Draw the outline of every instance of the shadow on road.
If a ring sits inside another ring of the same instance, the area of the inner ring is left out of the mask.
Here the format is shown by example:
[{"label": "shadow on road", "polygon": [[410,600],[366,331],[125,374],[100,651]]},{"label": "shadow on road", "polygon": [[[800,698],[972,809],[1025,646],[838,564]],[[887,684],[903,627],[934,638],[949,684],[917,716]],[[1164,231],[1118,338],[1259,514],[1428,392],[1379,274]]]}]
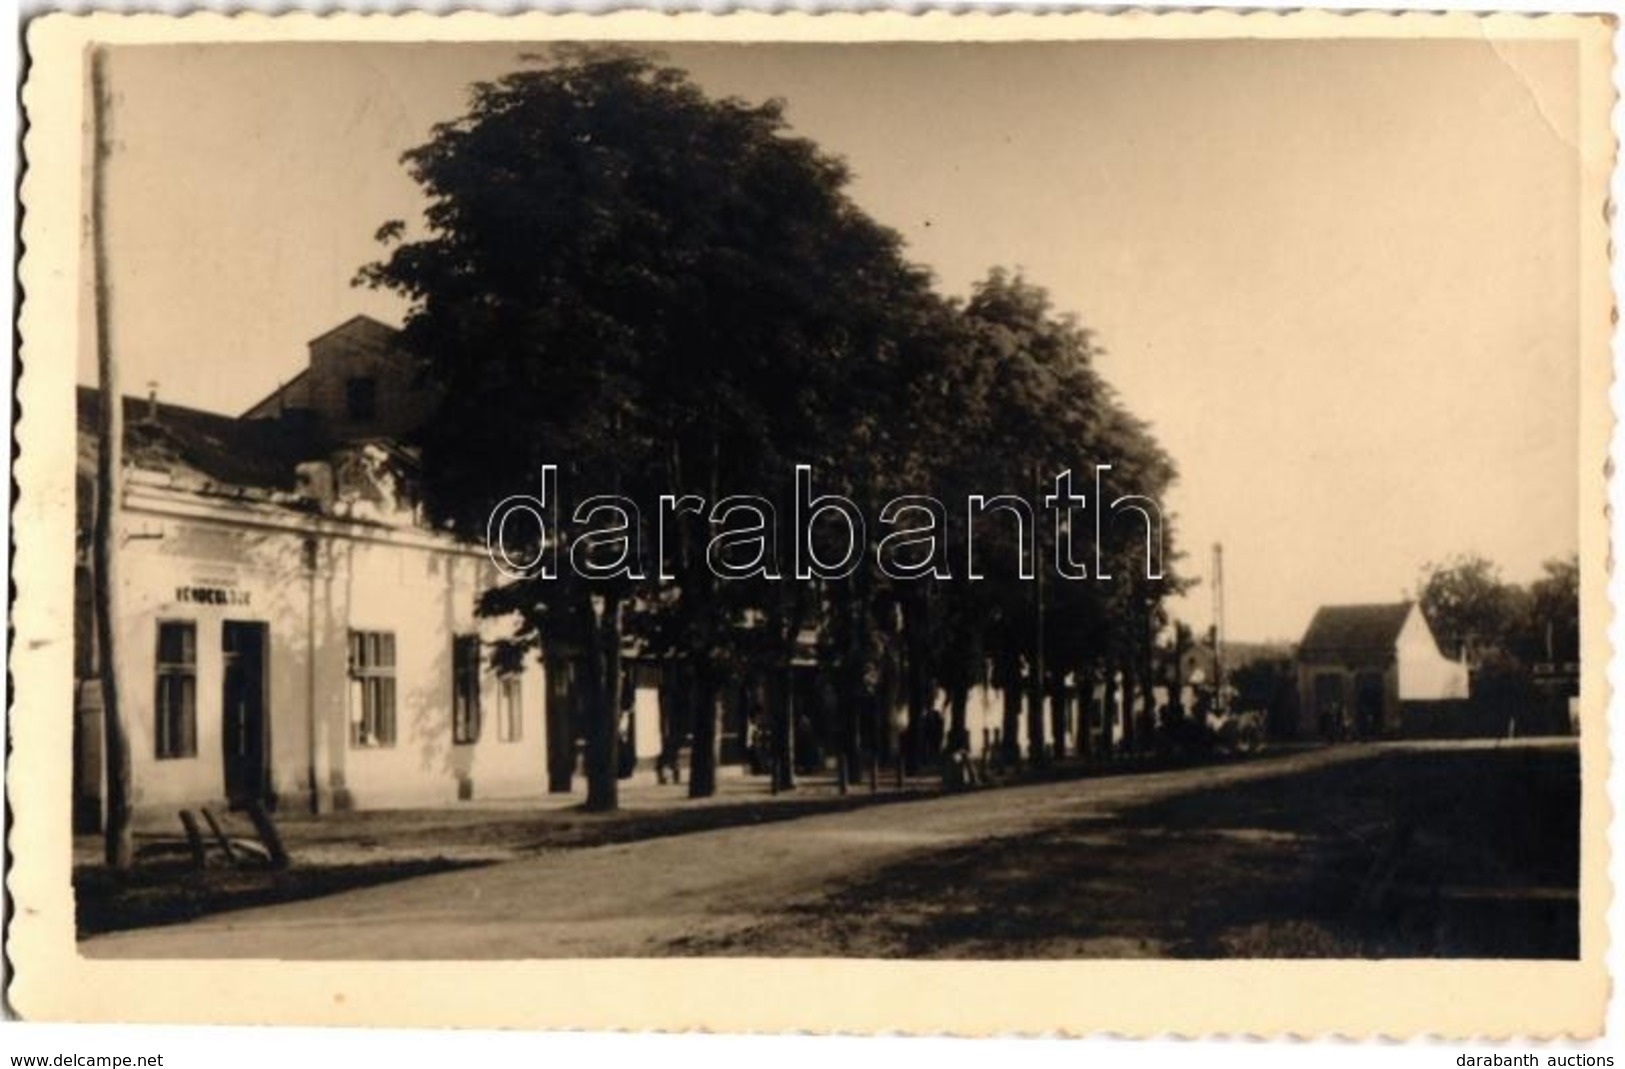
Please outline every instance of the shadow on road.
[{"label": "shadow on road", "polygon": [[1579,770],[1575,748],[1387,751],[1298,773],[1186,793],[1021,838],[992,839],[895,863],[825,898],[792,904],[784,916],[735,935],[673,943],[671,953],[885,957],[1024,958],[1117,957],[1414,957],[1577,958],[1578,948]]}]

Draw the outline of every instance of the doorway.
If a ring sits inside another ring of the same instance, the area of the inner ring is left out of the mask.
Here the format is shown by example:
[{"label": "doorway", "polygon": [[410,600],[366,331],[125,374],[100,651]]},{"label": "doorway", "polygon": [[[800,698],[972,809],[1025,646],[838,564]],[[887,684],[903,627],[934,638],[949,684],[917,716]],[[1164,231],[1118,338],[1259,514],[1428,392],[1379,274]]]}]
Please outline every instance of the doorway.
[{"label": "doorway", "polygon": [[1361,672],[1356,677],[1356,705],[1360,737],[1367,739],[1378,737],[1386,727],[1384,714],[1385,696],[1384,678],[1381,673]]},{"label": "doorway", "polygon": [[274,798],[270,790],[270,774],[265,661],[267,645],[267,626],[259,622],[225,621],[222,626],[223,686],[222,704],[225,792],[231,808],[242,808],[253,802],[261,802],[268,808],[274,808]]}]

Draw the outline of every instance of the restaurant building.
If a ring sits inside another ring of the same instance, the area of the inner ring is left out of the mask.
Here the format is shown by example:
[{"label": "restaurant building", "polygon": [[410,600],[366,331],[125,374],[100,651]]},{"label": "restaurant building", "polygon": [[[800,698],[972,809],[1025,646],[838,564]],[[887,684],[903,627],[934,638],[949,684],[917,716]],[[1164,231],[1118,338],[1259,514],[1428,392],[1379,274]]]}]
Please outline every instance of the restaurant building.
[{"label": "restaurant building", "polygon": [[[309,810],[427,805],[547,790],[546,676],[538,658],[495,656],[512,622],[475,616],[476,598],[498,578],[482,549],[428,528],[413,494],[415,456],[378,430],[397,431],[389,399],[422,405],[396,374],[359,386],[355,367],[388,365],[375,346],[378,324],[358,318],[312,343],[312,370],[290,386],[339,380],[309,407],[272,399],[257,405],[252,419],[126,397],[123,488],[116,529],[118,687],[131,744],[133,802],[139,816],[203,804],[240,805],[250,801]],[[84,387],[78,393],[77,554],[75,612],[75,821],[84,831],[98,826],[105,797],[100,689],[90,576],[99,395]]]}]

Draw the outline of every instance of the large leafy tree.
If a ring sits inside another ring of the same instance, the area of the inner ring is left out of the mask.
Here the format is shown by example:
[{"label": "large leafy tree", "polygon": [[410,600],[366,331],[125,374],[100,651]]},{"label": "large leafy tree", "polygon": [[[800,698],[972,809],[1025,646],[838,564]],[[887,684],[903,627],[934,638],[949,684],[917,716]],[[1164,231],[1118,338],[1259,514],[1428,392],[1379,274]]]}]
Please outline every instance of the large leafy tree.
[{"label": "large leafy tree", "polygon": [[[469,114],[440,126],[404,160],[429,200],[421,236],[392,221],[379,232],[390,251],[361,272],[362,281],[399,292],[412,302],[402,335],[445,401],[422,437],[427,503],[436,519],[465,534],[482,537],[492,507],[508,495],[540,487],[544,464],[559,465],[556,537],[565,555],[584,533],[571,519],[584,497],[611,493],[650,503],[664,493],[717,499],[781,486],[793,462],[824,461],[857,485],[830,487],[855,494],[878,485],[871,473],[882,460],[909,310],[928,299],[928,279],[901,260],[898,237],[869,220],[845,195],[846,166],[787,130],[782,104],[710,99],[682,72],[624,52],[561,50],[541,65],[474,88]],[[525,642],[564,637],[583,658],[590,807],[615,806],[615,725],[620,652],[629,626],[638,630],[652,655],[683,659],[695,684],[695,793],[710,790],[715,694],[738,658],[776,657],[785,663],[804,598],[763,584],[720,584],[706,562],[707,529],[693,520],[657,562],[651,516],[642,515],[642,576],[584,583],[563,567],[558,578],[517,580],[487,597],[484,609],[517,615]],[[741,622],[765,604],[780,641],[741,640]]]},{"label": "large leafy tree", "polygon": [[1577,555],[1545,561],[1542,577],[1530,584],[1525,617],[1521,622],[1524,653],[1529,660],[1576,664],[1580,658],[1579,597],[1579,563]]},{"label": "large leafy tree", "polygon": [[1505,651],[1512,639],[1518,612],[1519,590],[1502,579],[1499,567],[1484,557],[1469,554],[1457,556],[1444,563],[1431,563],[1425,567],[1418,591],[1418,601],[1443,652],[1451,658],[1462,658],[1475,667],[1488,656]]},{"label": "large leafy tree", "polygon": [[1578,660],[1579,634],[1579,572],[1577,556],[1550,560],[1544,563],[1542,576],[1526,586],[1505,582],[1497,565],[1483,557],[1469,554],[1425,566],[1418,588],[1418,599],[1443,651],[1450,657],[1463,657],[1475,669],[1493,663],[1501,667],[1528,667],[1540,662],[1572,663]]}]

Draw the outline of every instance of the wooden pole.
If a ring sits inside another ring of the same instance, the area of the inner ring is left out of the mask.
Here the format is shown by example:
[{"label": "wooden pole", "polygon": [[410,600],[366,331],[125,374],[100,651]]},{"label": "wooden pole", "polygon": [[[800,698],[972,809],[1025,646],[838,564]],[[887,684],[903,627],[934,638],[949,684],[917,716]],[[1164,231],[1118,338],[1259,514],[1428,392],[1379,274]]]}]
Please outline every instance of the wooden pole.
[{"label": "wooden pole", "polygon": [[[1035,601],[1035,620],[1029,715],[1029,758],[1032,766],[1041,767],[1048,763],[1046,748],[1044,707],[1045,693],[1045,660],[1044,565],[1039,552],[1041,543],[1035,519],[1032,546]],[[1039,488],[1039,496],[1042,501],[1042,467],[1035,463],[1033,476]]]},{"label": "wooden pole", "polygon": [[93,552],[93,598],[102,696],[106,780],[105,861],[113,869],[129,869],[134,859],[132,824],[131,754],[119,688],[118,663],[119,583],[117,546],[122,484],[123,409],[111,341],[112,286],[108,277],[106,167],[112,149],[109,134],[110,91],[107,78],[105,49],[97,48],[91,54],[92,101],[95,137],[92,182],[92,229],[99,409]]}]

